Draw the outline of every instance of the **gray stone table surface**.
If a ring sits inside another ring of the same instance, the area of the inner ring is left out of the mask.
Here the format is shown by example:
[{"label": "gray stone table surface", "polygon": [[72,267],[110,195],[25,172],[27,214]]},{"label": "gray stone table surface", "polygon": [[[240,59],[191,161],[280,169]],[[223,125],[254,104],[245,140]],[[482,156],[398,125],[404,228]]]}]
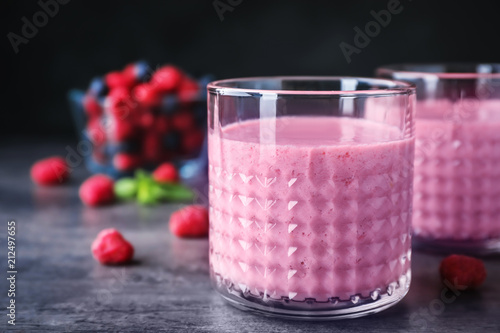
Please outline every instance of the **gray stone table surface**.
[{"label": "gray stone table surface", "polygon": [[[54,154],[65,155],[65,143],[0,143],[0,309],[0,331],[31,332],[35,331],[64,332],[166,332],[175,331],[198,332],[463,332],[500,332],[500,256],[484,258],[489,274],[485,283],[479,290],[464,292],[446,303],[442,301],[442,294],[451,297],[440,280],[438,273],[439,262],[444,256],[413,252],[413,281],[408,295],[397,305],[376,315],[350,320],[323,322],[290,321],[263,317],[238,310],[226,304],[210,287],[207,240],[182,240],[170,235],[167,224],[170,213],[181,205],[163,205],[155,207],[139,207],[133,203],[119,204],[101,208],[84,208],[78,197],[78,186],[88,173],[82,166],[74,169],[70,183],[61,186],[47,188],[34,186],[29,179],[29,168],[34,160]],[[116,227],[134,244],[136,251],[134,265],[115,267],[100,266],[91,256],[90,244],[100,229]],[[16,244],[16,326],[8,325],[6,316],[9,299],[7,295],[7,224],[8,220],[15,220],[17,225]]]}]

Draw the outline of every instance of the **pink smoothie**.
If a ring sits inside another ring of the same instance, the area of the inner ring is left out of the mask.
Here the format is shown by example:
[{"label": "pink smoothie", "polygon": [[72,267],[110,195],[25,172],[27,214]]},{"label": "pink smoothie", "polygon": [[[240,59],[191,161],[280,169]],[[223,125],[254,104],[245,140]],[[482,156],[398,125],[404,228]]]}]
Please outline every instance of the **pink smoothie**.
[{"label": "pink smoothie", "polygon": [[398,287],[398,282],[405,284],[410,267],[410,230],[411,220],[413,139],[402,139],[398,128],[361,119],[325,117],[283,117],[276,120],[253,120],[229,125],[222,128],[221,133],[209,133],[210,261],[212,272],[237,290],[274,299],[288,298],[299,301],[310,297],[322,302],[336,297],[342,300],[349,300],[356,296],[373,297]]},{"label": "pink smoothie", "polygon": [[420,237],[435,239],[456,240],[481,240],[500,238],[500,101],[463,100],[453,104],[447,100],[424,101],[417,104],[416,136],[414,198],[414,214],[413,221],[415,234]]}]

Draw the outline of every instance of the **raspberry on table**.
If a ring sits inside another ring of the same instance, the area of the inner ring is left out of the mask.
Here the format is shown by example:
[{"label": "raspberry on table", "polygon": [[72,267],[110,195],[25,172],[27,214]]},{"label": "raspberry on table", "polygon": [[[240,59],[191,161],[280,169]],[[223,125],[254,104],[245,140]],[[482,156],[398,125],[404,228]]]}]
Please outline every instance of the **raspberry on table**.
[{"label": "raspberry on table", "polygon": [[92,253],[94,258],[101,263],[107,265],[128,263],[133,258],[134,250],[133,246],[124,238],[120,232],[115,229],[109,228],[111,229],[105,229],[101,231],[93,242],[91,246]]},{"label": "raspberry on table", "polygon": [[157,167],[153,173],[152,174],[154,180],[161,183],[170,182],[178,182],[179,178],[179,175],[177,170],[175,166],[171,163],[166,162]]},{"label": "raspberry on table", "polygon": [[57,156],[53,156],[55,157],[51,157],[37,161],[31,168],[30,172],[32,180],[36,183],[40,185],[55,185],[60,184],[66,181],[69,177],[69,168],[64,158]]},{"label": "raspberry on table", "polygon": [[175,236],[186,238],[192,238],[205,237],[208,235],[209,227],[209,219],[208,210],[204,207],[200,205],[191,205],[175,212],[171,215],[169,224],[170,230]]},{"label": "raspberry on table", "polygon": [[439,269],[442,279],[447,280],[458,289],[461,290],[478,287],[483,283],[487,275],[485,266],[481,260],[471,257],[463,255],[455,255],[451,255],[442,260]]},{"label": "raspberry on table", "polygon": [[114,188],[114,184],[113,180],[109,177],[105,175],[101,174],[96,175],[92,176],[83,182],[79,190],[79,196],[83,203],[89,206],[96,206],[103,205],[111,203],[115,200]]}]

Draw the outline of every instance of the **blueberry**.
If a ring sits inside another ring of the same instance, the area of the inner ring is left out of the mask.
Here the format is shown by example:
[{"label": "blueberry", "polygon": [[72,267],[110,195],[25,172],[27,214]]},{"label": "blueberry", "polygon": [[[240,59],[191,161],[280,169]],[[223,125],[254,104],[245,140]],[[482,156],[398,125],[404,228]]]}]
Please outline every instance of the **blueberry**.
[{"label": "blueberry", "polygon": [[195,120],[198,125],[204,127],[206,126],[207,118],[207,108],[206,103],[205,103],[200,102],[195,104],[193,108],[194,112]]},{"label": "blueberry", "polygon": [[208,169],[208,159],[206,147],[206,143],[200,154],[197,158],[186,161],[180,168],[179,171],[180,177],[185,180],[193,178],[199,176],[200,174],[207,173]]},{"label": "blueberry", "polygon": [[68,98],[75,122],[77,123],[78,128],[83,128],[83,127],[85,123],[85,111],[83,105],[83,101],[85,94],[83,91],[73,89],[69,92],[68,97]]},{"label": "blueberry", "polygon": [[127,141],[129,142],[111,143],[106,144],[105,151],[108,156],[113,156],[118,153],[134,153],[139,152],[140,148],[140,146],[138,142],[134,141]]},{"label": "blueberry", "polygon": [[205,137],[205,139],[202,145],[199,155],[197,159],[201,164],[206,163],[208,166],[208,150],[207,137]]},{"label": "blueberry", "polygon": [[140,62],[135,63],[135,75],[137,80],[141,82],[145,82],[148,81],[151,76],[152,71],[149,65],[146,61],[138,61]]},{"label": "blueberry", "polygon": [[[208,75],[205,75],[198,80],[198,84],[200,85],[200,90],[201,88],[203,92],[206,92],[206,88],[208,84],[209,83],[215,80],[215,76],[211,74],[206,74]],[[206,94],[205,95],[206,97]]]},{"label": "blueberry", "polygon": [[199,185],[206,184],[207,180],[206,178],[208,175],[208,151],[207,140],[205,139],[200,151],[199,155],[195,158],[186,161],[180,166],[179,170],[179,174],[182,180],[187,183],[197,188],[200,192],[205,192],[203,186],[197,186],[196,183]]},{"label": "blueberry", "polygon": [[109,143],[105,145],[105,149],[106,155],[111,156],[113,156],[118,153],[122,151],[121,150],[120,144],[113,144]]},{"label": "blueberry", "polygon": [[166,95],[162,100],[162,104],[161,108],[165,114],[174,114],[177,109],[179,104],[178,99],[176,95]]},{"label": "blueberry", "polygon": [[98,98],[98,103],[102,106],[106,105],[105,104],[106,95],[104,95],[99,97]]},{"label": "blueberry", "polygon": [[205,101],[206,103],[207,97],[207,87],[208,83],[214,81],[215,77],[212,75],[205,75],[197,80],[198,88],[197,94],[196,95],[195,100],[200,101]]},{"label": "blueberry", "polygon": [[179,133],[174,131],[173,131],[164,136],[163,140],[163,144],[166,149],[170,150],[174,150],[174,151],[179,149],[181,144],[181,137]]},{"label": "blueberry", "polygon": [[94,95],[98,97],[102,97],[106,96],[109,91],[108,87],[107,86],[102,78],[97,77],[92,80],[89,87],[89,91]]},{"label": "blueberry", "polygon": [[189,161],[182,165],[179,170],[180,177],[183,179],[189,179],[194,177],[200,173],[203,168],[202,168],[196,160],[189,160]]}]

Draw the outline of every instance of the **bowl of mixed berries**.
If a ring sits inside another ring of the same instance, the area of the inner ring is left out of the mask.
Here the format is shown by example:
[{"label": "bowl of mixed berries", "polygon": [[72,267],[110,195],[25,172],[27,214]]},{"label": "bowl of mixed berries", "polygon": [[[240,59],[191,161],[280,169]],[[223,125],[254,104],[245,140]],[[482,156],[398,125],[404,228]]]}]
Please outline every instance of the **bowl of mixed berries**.
[{"label": "bowl of mixed berries", "polygon": [[92,80],[87,90],[72,90],[69,95],[70,101],[80,137],[79,152],[84,157],[87,168],[94,173],[104,173],[116,178],[132,174],[137,169],[152,169],[164,162],[172,162],[179,166],[181,177],[190,178],[203,171],[206,167],[206,84],[213,79],[209,76],[195,79],[174,65],[166,65],[154,69],[144,61],[129,64],[119,71],[113,71]]}]

